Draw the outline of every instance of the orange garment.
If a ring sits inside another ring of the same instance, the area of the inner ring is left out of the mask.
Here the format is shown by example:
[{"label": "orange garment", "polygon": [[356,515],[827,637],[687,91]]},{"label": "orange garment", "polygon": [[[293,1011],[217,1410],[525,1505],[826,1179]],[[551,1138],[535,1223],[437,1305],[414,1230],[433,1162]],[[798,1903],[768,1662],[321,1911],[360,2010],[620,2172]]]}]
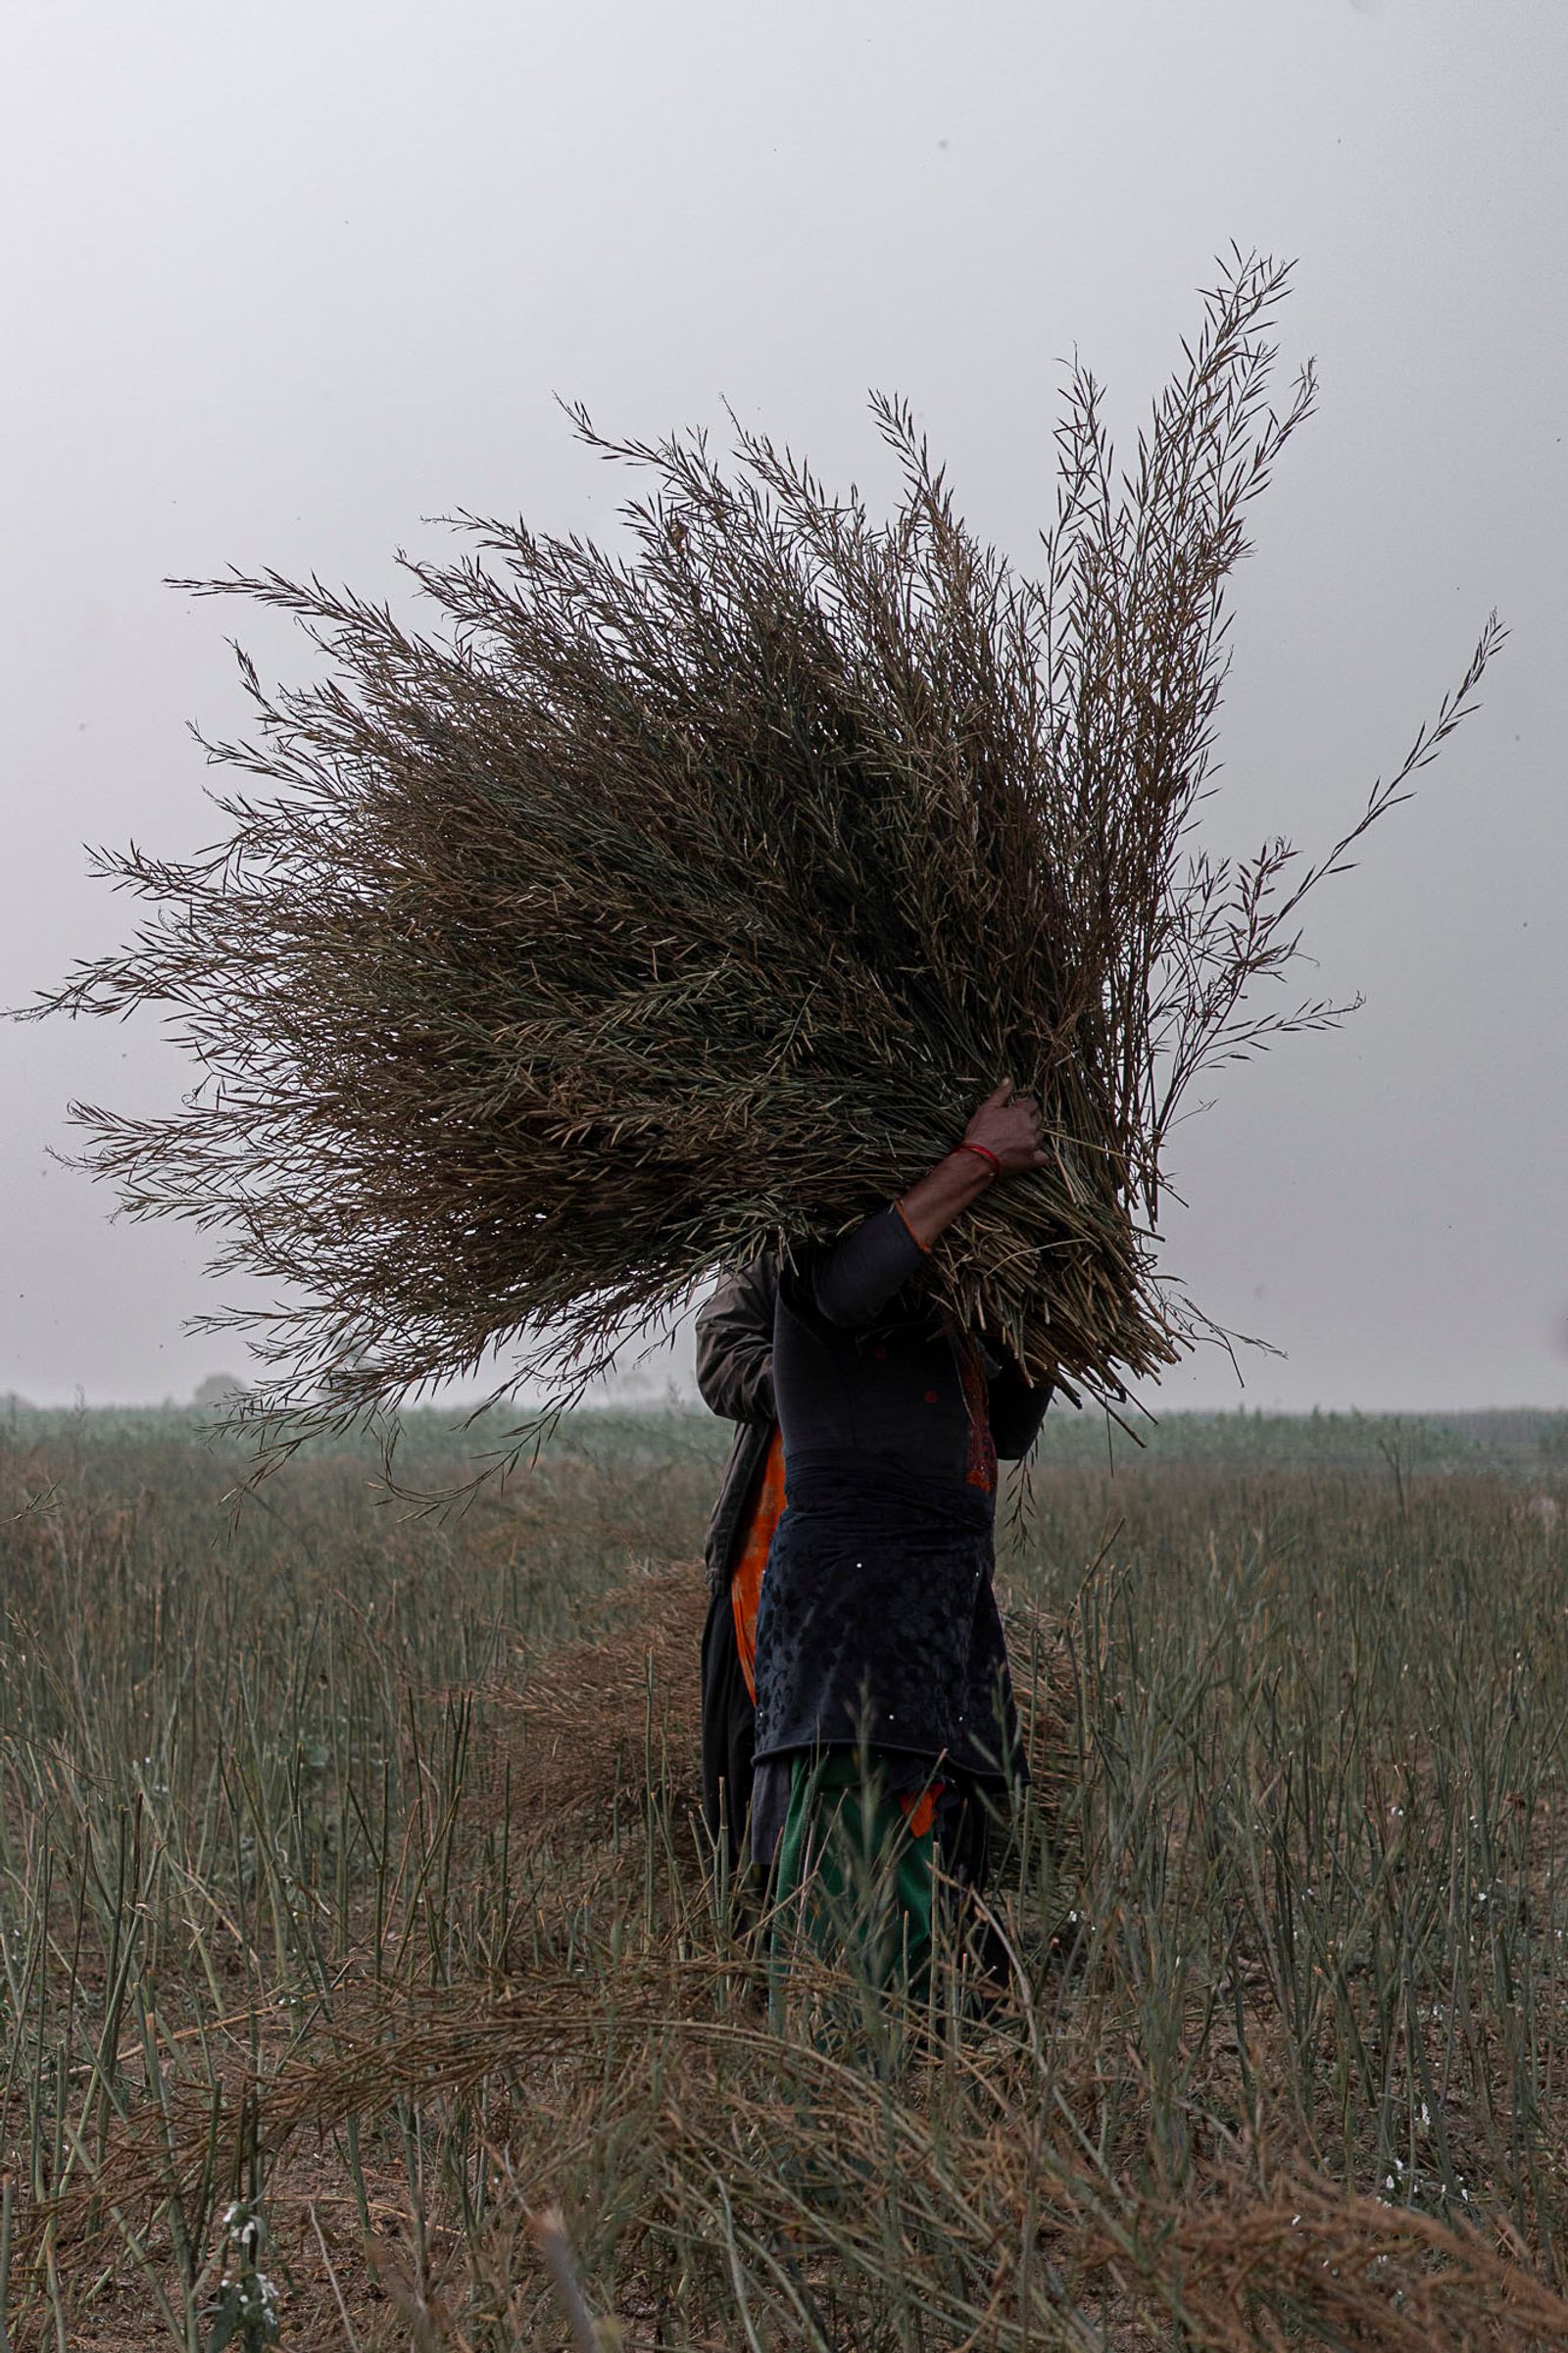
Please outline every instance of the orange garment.
[{"label": "orange garment", "polygon": [[758,1608],[771,1540],[785,1503],[785,1470],[781,1435],[775,1428],[763,1465],[730,1588],[738,1656],[746,1684],[754,1704],[757,1696],[755,1669]]},{"label": "orange garment", "polygon": [[932,1830],[937,1802],[944,1790],[945,1783],[938,1781],[918,1792],[895,1792],[896,1800],[905,1814],[911,1837],[916,1839],[924,1838]]},{"label": "orange garment", "polygon": [[998,1455],[991,1429],[987,1377],[978,1345],[971,1334],[953,1334],[968,1426],[965,1473],[966,1484],[989,1494],[996,1491],[998,1476]]}]

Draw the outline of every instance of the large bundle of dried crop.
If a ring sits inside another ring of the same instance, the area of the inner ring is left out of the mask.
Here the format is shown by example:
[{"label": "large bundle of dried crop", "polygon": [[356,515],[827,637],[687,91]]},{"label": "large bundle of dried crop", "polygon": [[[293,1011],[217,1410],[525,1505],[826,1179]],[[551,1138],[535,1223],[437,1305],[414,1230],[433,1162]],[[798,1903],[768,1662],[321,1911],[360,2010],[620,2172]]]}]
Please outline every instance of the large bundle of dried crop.
[{"label": "large bundle of dried crop", "polygon": [[1212,862],[1190,844],[1225,666],[1224,587],[1244,550],[1243,514],[1313,397],[1307,370],[1279,414],[1267,406],[1278,268],[1237,260],[1120,482],[1088,373],[1073,374],[1060,434],[1060,507],[1038,579],[1024,579],[968,532],[903,406],[874,408],[903,467],[904,497],[885,525],[763,439],[743,432],[728,469],[697,439],[599,449],[652,475],[648,498],[625,509],[630,557],[472,520],[472,556],[408,567],[438,620],[413,635],[388,611],[270,576],[211,584],[295,613],[330,658],[325,683],[270,698],[245,664],[258,731],[214,753],[267,785],[220,801],[230,831],[209,857],[171,866],[132,851],[104,862],[156,909],[125,954],[80,971],[53,1003],[105,1013],[158,1002],[207,1075],[178,1114],[149,1123],[90,1110],[91,1160],[138,1213],[174,1210],[221,1234],[218,1263],[263,1276],[287,1303],[251,1324],[296,1429],[340,1422],[509,1348],[514,1372],[564,1398],[720,1264],[839,1228],[941,1156],[1001,1074],[1041,1095],[1051,1165],[992,1192],[941,1245],[929,1277],[939,1299],[1003,1335],[1032,1371],[1099,1397],[1168,1363],[1195,1329],[1152,1260],[1162,1150],[1173,1112],[1198,1072],[1334,1008],[1253,1016],[1243,992],[1290,963],[1300,900],[1438,746],[1466,704],[1496,632],[1490,627],[1462,685],[1340,846],[1309,867],[1280,842],[1240,865]]}]

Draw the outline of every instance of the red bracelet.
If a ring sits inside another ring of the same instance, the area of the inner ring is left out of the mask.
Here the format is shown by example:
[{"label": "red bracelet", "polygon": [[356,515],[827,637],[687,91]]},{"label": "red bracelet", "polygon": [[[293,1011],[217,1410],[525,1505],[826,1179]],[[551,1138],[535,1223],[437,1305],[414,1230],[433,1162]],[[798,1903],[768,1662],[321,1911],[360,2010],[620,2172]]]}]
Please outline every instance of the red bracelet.
[{"label": "red bracelet", "polygon": [[966,1152],[979,1156],[988,1163],[992,1172],[992,1182],[998,1181],[1003,1173],[1002,1163],[998,1155],[985,1147],[965,1141],[956,1149],[960,1152]]}]

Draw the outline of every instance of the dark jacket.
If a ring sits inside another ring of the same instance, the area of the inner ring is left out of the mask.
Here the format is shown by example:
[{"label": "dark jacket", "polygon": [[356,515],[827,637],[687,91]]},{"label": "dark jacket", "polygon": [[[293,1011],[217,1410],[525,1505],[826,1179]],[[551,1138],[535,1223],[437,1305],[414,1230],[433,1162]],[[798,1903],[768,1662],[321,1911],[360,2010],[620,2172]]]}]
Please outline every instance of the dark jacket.
[{"label": "dark jacket", "polygon": [[778,1278],[776,1260],[769,1252],[719,1284],[697,1317],[696,1373],[700,1394],[712,1412],[739,1425],[704,1544],[709,1586],[714,1593],[726,1588],[734,1566],[738,1538],[743,1530],[775,1428],[772,1354]]},{"label": "dark jacket", "polygon": [[1051,1390],[1031,1387],[1017,1366],[938,1312],[918,1275],[927,1255],[895,1203],[796,1263],[781,1278],[774,1338],[774,1390],[788,1467],[788,1503],[773,1539],[757,1617],[755,1765],[805,1750],[863,1743],[901,1758],[918,1788],[946,1766],[968,1781],[1004,1786],[1020,1762],[1004,1638],[993,1588],[993,1530],[1000,1448],[1022,1454],[1037,1435]]},{"label": "dark jacket", "polygon": [[1036,1441],[1051,1394],[1049,1385],[1031,1386],[1011,1358],[980,1335],[961,1339],[911,1284],[926,1256],[895,1205],[875,1213],[831,1245],[805,1254],[780,1283],[773,1356],[774,1395],[792,1471],[827,1457],[882,1470],[995,1489],[996,1456],[1021,1458]]}]

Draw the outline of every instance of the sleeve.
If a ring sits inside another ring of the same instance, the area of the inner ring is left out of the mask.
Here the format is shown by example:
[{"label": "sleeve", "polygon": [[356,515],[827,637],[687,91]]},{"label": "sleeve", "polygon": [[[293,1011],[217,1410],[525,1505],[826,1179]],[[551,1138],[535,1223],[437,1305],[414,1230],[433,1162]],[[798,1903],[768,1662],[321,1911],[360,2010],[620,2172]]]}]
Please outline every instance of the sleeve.
[{"label": "sleeve", "polygon": [[871,1323],[923,1263],[926,1253],[913,1236],[896,1204],[869,1217],[815,1257],[808,1270],[808,1286],[814,1305],[827,1322],[845,1329]]},{"label": "sleeve", "polygon": [[1015,1461],[1027,1453],[1038,1436],[1054,1392],[1050,1381],[1037,1386],[1031,1385],[1014,1361],[1008,1356],[988,1384],[992,1437],[1000,1457]]},{"label": "sleeve", "polygon": [[736,1422],[765,1422],[776,1418],[771,1367],[777,1285],[776,1261],[766,1253],[748,1267],[720,1282],[697,1317],[696,1376],[700,1394],[712,1412]]}]

